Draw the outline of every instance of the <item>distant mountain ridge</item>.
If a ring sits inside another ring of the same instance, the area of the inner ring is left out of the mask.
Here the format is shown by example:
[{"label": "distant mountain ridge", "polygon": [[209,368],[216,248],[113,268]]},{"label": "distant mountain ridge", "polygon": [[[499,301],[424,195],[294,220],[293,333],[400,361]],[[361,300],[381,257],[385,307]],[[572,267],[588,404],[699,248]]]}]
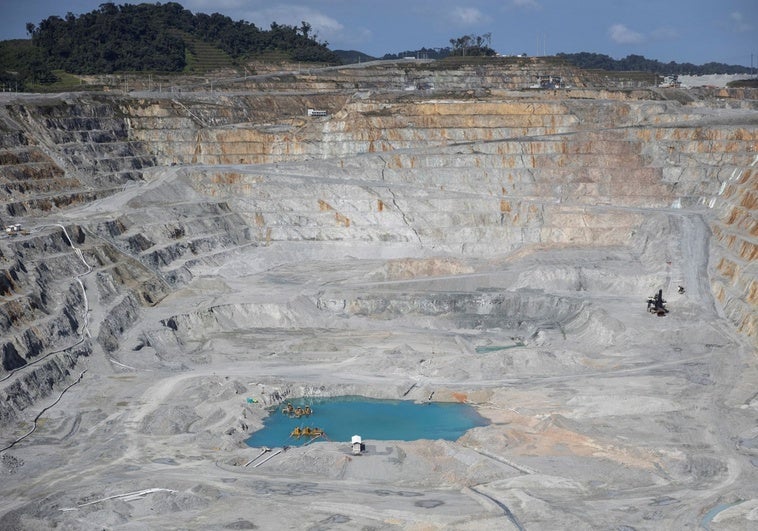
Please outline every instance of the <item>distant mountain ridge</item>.
[{"label": "distant mountain ridge", "polygon": [[752,69],[739,65],[728,65],[723,63],[711,62],[701,65],[695,65],[691,63],[679,63],[673,62],[665,63],[638,55],[629,55],[623,59],[617,60],[607,55],[587,52],[578,53],[560,53],[556,55],[569,63],[580,68],[613,71],[637,71],[650,72],[665,75],[696,75],[719,74],[750,74]]},{"label": "distant mountain ridge", "polygon": [[[723,63],[711,62],[701,65],[697,65],[690,63],[663,62],[638,55],[629,55],[621,59],[616,59],[604,54],[585,52],[577,53],[559,53],[555,55],[570,64],[583,69],[614,71],[636,71],[656,73],[662,75],[698,75],[721,74],[751,74],[753,69],[740,65],[731,65]],[[412,57],[422,59],[442,59],[452,55],[453,49],[449,47],[433,48],[423,47],[419,49],[384,54],[380,59],[391,60]],[[363,61],[379,59],[356,51],[341,51],[335,51],[345,63],[354,63]]]}]

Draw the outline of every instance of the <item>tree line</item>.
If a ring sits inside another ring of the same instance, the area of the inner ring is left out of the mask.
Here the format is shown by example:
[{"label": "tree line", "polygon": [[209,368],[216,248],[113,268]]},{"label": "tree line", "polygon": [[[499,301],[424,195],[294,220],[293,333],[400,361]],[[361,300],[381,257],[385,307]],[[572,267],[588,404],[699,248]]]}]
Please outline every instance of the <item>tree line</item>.
[{"label": "tree line", "polygon": [[[559,53],[555,55],[570,64],[583,69],[613,71],[636,71],[656,73],[662,75],[696,75],[719,74],[747,74],[752,73],[752,69],[741,65],[731,65],[715,62],[711,62],[700,65],[689,63],[664,62],[646,58],[640,55],[630,55],[622,59],[617,60],[607,55],[587,52],[578,53]],[[451,47],[437,48],[425,48],[384,55],[382,59],[399,59],[405,57],[416,57],[432,59],[441,59],[451,56],[492,56],[497,54],[490,46],[491,34],[487,33],[481,36],[475,35],[465,35],[461,37],[450,39]]]},{"label": "tree line", "polygon": [[751,73],[751,68],[739,65],[728,65],[723,63],[711,62],[701,65],[697,65],[690,63],[663,62],[646,58],[640,55],[630,55],[618,61],[607,55],[587,52],[579,53],[560,53],[556,55],[569,63],[580,68],[613,71],[637,71],[650,72],[665,75],[696,75],[719,74],[744,74]]},{"label": "tree line", "polygon": [[247,21],[235,21],[221,14],[194,14],[176,2],[163,4],[117,5],[105,2],[97,9],[79,16],[69,13],[63,18],[56,16],[46,18],[37,25],[28,22],[26,28],[31,37],[32,44],[48,70],[61,70],[76,74],[106,74],[125,71],[148,71],[179,72],[186,69],[193,39],[203,41],[221,50],[234,60],[240,60],[270,51],[277,51],[293,61],[339,63],[338,57],[328,49],[328,43],[318,41],[312,31],[311,25],[304,21],[300,27],[272,23],[270,29],[264,30]]},{"label": "tree line", "polygon": [[381,57],[384,60],[391,60],[402,59],[407,57],[411,57],[423,59],[430,59],[437,60],[446,58],[452,54],[452,48],[448,47],[434,48],[421,47],[423,48],[416,50],[409,50],[396,53],[388,53]]}]

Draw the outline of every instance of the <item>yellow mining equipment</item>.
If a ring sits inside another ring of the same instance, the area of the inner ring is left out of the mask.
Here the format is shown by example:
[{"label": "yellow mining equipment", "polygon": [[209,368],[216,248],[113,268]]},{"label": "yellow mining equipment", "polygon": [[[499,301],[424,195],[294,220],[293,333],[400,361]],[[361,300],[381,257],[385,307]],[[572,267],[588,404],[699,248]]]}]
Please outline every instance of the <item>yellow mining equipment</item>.
[{"label": "yellow mining equipment", "polygon": [[297,427],[291,432],[290,437],[297,438],[305,437],[308,438],[313,438],[325,436],[325,432],[321,428],[315,427]]},{"label": "yellow mining equipment", "polygon": [[310,416],[313,412],[310,406],[306,406],[302,407],[301,406],[295,407],[290,403],[285,407],[281,410],[283,414],[289,415],[290,417],[299,418],[303,416]]}]

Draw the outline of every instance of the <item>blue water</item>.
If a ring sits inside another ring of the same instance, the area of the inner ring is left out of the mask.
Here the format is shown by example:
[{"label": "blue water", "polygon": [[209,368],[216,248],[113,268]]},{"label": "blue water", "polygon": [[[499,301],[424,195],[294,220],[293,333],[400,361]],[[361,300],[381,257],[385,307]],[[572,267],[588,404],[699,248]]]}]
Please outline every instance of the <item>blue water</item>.
[{"label": "blue water", "polygon": [[708,531],[710,528],[710,524],[717,514],[733,506],[743,503],[744,500],[740,500],[732,503],[725,503],[719,504],[709,510],[706,514],[701,520],[700,526]]},{"label": "blue water", "polygon": [[[271,408],[269,416],[264,421],[264,427],[249,438],[246,443],[253,447],[280,447],[286,445],[295,446],[307,443],[310,439],[306,437],[296,438],[289,436],[296,427],[319,427],[326,434],[324,440],[350,442],[353,435],[360,435],[364,442],[371,440],[403,440],[434,439],[455,440],[471,428],[487,425],[488,421],[482,417],[470,406],[458,403],[420,403],[398,400],[379,400],[356,396],[342,396],[330,398],[303,398],[286,401],[275,409]],[[294,408],[310,406],[313,412],[309,417],[292,418],[280,411],[290,402]]]}]

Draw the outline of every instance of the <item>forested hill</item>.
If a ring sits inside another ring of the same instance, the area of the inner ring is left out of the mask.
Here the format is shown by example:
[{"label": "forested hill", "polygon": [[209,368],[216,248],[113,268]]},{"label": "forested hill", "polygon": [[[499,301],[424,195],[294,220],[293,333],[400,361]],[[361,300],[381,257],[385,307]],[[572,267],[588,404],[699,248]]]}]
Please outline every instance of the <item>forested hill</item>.
[{"label": "forested hill", "polygon": [[689,63],[679,63],[673,62],[665,63],[638,55],[630,55],[618,61],[607,55],[587,52],[580,53],[558,53],[557,56],[580,68],[587,69],[594,69],[610,71],[640,71],[657,73],[663,75],[697,75],[720,74],[746,74],[752,72],[748,67],[737,65],[729,65],[721,63],[712,62],[701,65],[696,65]]},{"label": "forested hill", "polygon": [[176,2],[161,4],[116,5],[112,3],[101,4],[99,9],[79,16],[70,13],[64,18],[54,16],[41,21],[39,25],[27,24],[27,29],[32,37],[32,43],[49,69],[81,74],[111,73],[121,71],[154,71],[175,72],[185,70],[198,50],[212,48],[217,55],[226,56],[231,62],[274,51],[293,61],[339,63],[339,58],[311,34],[311,26],[304,21],[300,27],[272,23],[270,29],[263,30],[248,22],[237,21],[220,14],[194,14]]}]

